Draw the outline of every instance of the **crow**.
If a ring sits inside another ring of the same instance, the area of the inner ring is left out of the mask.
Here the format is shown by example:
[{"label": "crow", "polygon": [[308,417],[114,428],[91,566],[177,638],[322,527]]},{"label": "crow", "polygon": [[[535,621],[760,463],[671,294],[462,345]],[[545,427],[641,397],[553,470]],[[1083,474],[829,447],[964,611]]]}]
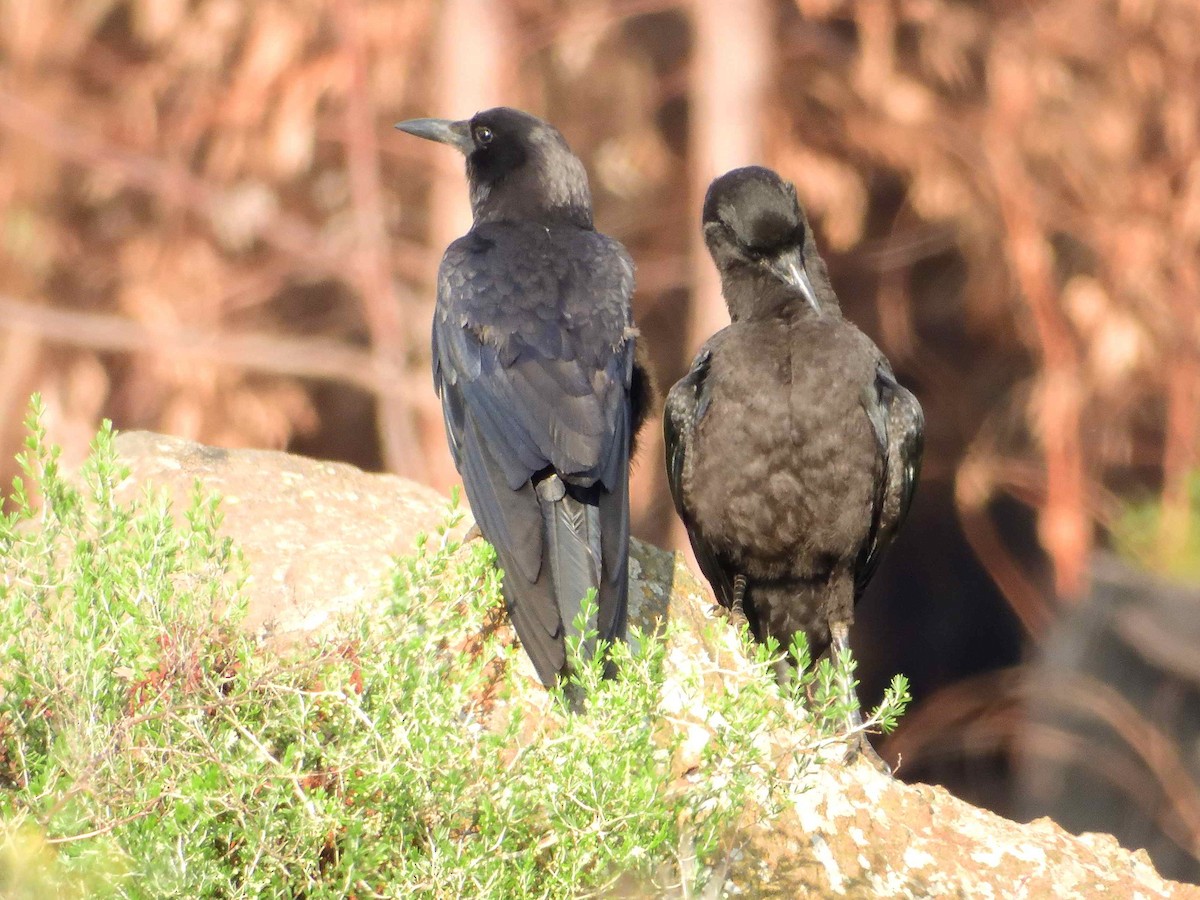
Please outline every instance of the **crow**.
[{"label": "crow", "polygon": [[[813,660],[831,646],[841,658],[857,602],[909,508],[919,474],[923,443],[923,413],[915,396],[898,384],[887,359],[869,338],[844,318],[793,186],[765,167],[745,167],[728,172],[711,183],[703,207],[703,237],[719,272],[732,323],[704,344],[688,373],[670,390],[663,415],[668,479],[676,510],[684,522],[699,565],[731,619],[745,621],[758,642],[773,638],[787,649],[798,632],[806,635]],[[853,726],[862,724],[848,672],[840,679]]]},{"label": "crow", "polygon": [[[629,465],[635,436],[650,401],[650,379],[639,357],[630,303],[634,288],[634,265],[620,243],[594,230],[590,192],[584,167],[556,128],[530,114],[504,107],[483,111],[468,120],[414,119],[395,125],[409,134],[450,145],[464,154],[474,223],[466,235],[449,244],[440,265],[432,333],[433,382],[440,397],[448,443],[480,532],[495,548],[503,574],[503,591],[511,621],[543,684],[552,685],[567,672],[565,636],[572,631],[586,593],[596,589],[596,609],[588,628],[605,641],[623,640],[626,634],[629,527]],[[595,641],[587,641],[584,652],[595,653]]]}]

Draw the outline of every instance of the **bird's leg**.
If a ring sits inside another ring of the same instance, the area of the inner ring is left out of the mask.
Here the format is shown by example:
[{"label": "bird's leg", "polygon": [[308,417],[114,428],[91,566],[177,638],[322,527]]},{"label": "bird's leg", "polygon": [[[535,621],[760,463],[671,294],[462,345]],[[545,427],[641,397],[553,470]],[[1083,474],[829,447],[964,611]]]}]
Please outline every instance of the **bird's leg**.
[{"label": "bird's leg", "polygon": [[748,623],[744,610],[744,600],[747,583],[746,576],[739,574],[734,577],[732,603],[729,615],[731,623],[738,626]]},{"label": "bird's leg", "polygon": [[849,624],[844,621],[830,622],[831,647],[830,654],[838,684],[841,702],[848,711],[846,718],[847,729],[850,733],[847,761],[851,762],[860,756],[880,772],[890,775],[891,769],[872,747],[863,729],[863,720],[850,668],[844,665],[844,660],[849,651]]},{"label": "bird's leg", "polygon": [[744,611],[744,600],[747,583],[747,578],[743,575],[739,574],[734,577],[733,586],[733,595],[731,604],[728,608],[719,602],[713,609],[713,614],[727,618],[731,624],[737,626],[749,623]]},{"label": "bird's leg", "polygon": [[473,523],[469,530],[464,534],[463,543],[465,543],[483,538],[482,532],[477,523]]}]

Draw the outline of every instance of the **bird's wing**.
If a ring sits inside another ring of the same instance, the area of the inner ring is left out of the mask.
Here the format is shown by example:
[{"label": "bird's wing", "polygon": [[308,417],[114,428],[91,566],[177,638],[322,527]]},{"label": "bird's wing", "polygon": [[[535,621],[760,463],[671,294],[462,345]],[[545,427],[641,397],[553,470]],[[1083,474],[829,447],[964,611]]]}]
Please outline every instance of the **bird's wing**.
[{"label": "bird's wing", "polygon": [[[564,625],[569,628],[576,580],[599,589],[599,623],[602,638],[623,632],[628,538],[629,396],[635,346],[628,318],[633,266],[623,252],[613,259],[608,245],[560,248],[554,253],[506,245],[501,238],[473,233],[449,246],[439,274],[438,306],[433,327],[434,381],[441,398],[449,443],[481,531],[494,546],[506,573],[505,590],[516,629],[544,680],[562,668]],[[531,479],[548,477],[551,470],[562,483],[539,491]]]},{"label": "bird's wing", "polygon": [[627,415],[634,360],[634,341],[628,309],[633,287],[632,264],[619,245],[593,232],[568,244],[526,247],[515,241],[496,242],[494,230],[456,240],[447,250],[439,276],[438,309],[434,324],[434,375],[437,386],[455,383],[474,417],[487,424],[485,436],[503,459],[507,484],[513,490],[546,465],[581,484],[600,479],[607,488],[627,461],[627,451],[616,438],[622,416]]},{"label": "bird's wing", "polygon": [[702,404],[706,406],[707,393],[705,384],[711,365],[711,351],[706,347],[701,349],[688,372],[670,389],[664,409],[663,425],[668,483],[677,513],[682,518],[686,518],[683,482],[693,441],[694,432],[703,414]]},{"label": "bird's wing", "polygon": [[713,352],[707,344],[696,357],[688,373],[671,388],[664,409],[664,437],[668,483],[677,513],[685,524],[696,560],[722,606],[730,609],[733,604],[733,573],[727,572],[721,564],[714,549],[705,539],[688,506],[685,484],[696,433],[708,409],[711,395],[709,381]]},{"label": "bird's wing", "polygon": [[917,398],[898,383],[886,361],[881,360],[877,366],[873,384],[864,392],[863,405],[878,443],[883,465],[877,488],[872,521],[868,539],[860,553],[856,567],[856,597],[862,594],[877,568],[883,553],[908,513],[918,480],[924,443],[924,416]]}]

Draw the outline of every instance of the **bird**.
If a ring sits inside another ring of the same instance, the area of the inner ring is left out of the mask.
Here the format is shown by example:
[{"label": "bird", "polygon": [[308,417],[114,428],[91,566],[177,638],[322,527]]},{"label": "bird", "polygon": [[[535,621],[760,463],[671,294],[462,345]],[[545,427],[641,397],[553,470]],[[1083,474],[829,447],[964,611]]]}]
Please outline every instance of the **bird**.
[{"label": "bird", "polygon": [[440,398],[447,441],[480,533],[495,549],[503,573],[502,590],[511,622],[543,685],[559,684],[567,673],[566,637],[574,631],[585,594],[596,590],[594,610],[582,635],[585,656],[595,654],[596,638],[609,643],[626,638],[629,535],[629,466],[636,434],[645,417],[653,390],[630,309],[635,283],[634,264],[622,244],[594,228],[590,190],[585,168],[556,127],[526,112],[500,106],[459,121],[421,117],[396,124],[403,132],[453,147],[464,155],[473,221],[468,233],[449,244],[440,263],[432,331],[432,381]]},{"label": "bird", "polygon": [[[910,508],[918,478],[923,447],[924,416],[917,398],[898,383],[887,358],[869,338],[844,317],[794,186],[769,169],[750,165],[715,178],[706,194],[702,215],[703,237],[718,272],[732,323],[705,342],[685,376],[670,389],[663,413],[668,484],[701,570],[732,620],[745,622],[757,642],[773,639],[786,650],[797,633],[804,633],[814,660],[832,646],[835,665],[846,649],[856,604]],[[851,728],[862,726],[851,678],[845,671],[839,677]]]}]

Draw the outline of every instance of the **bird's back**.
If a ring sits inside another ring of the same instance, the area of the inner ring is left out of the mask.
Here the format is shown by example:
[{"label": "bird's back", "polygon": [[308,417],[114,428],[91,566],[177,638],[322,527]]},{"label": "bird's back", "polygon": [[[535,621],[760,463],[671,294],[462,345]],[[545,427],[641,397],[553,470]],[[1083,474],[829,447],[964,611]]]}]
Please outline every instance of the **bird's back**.
[{"label": "bird's back", "polygon": [[[609,488],[619,466],[612,456],[615,420],[627,378],[626,344],[631,333],[629,298],[633,283],[633,266],[620,243],[589,229],[544,226],[527,222],[500,222],[477,227],[450,245],[442,261],[435,329],[435,384],[447,376],[477,376],[475,358],[455,360],[463,373],[439,369],[439,336],[464,330],[508,372],[511,383],[496,399],[504,399],[505,407],[492,423],[497,431],[505,433],[511,460],[528,470],[524,477],[547,465],[587,486],[601,479]],[[440,341],[443,358],[450,341]],[[513,488],[523,479],[514,475]]]},{"label": "bird's back", "polygon": [[583,596],[595,588],[599,606],[586,631],[606,640],[624,639],[629,512],[628,464],[637,415],[633,400],[648,393],[635,361],[636,349],[630,311],[634,267],[621,245],[594,231],[586,171],[557,128],[527,113],[502,107],[479,112],[468,120],[414,119],[398,124],[402,131],[454,147],[464,154],[473,219],[472,231],[449,246],[440,267],[431,346],[434,383],[441,399],[448,443],[481,532],[494,546],[504,573],[503,588],[512,622],[542,680],[549,685],[561,675],[565,662],[564,634],[576,622]]},{"label": "bird's back", "polygon": [[499,222],[478,226],[448,246],[441,265],[439,300],[443,312],[490,328],[496,341],[516,339],[521,344],[534,344],[557,356],[590,354],[586,364],[605,358],[625,339],[629,320],[628,298],[632,288],[633,266],[621,244],[596,231],[568,226],[549,227],[529,222]]}]

